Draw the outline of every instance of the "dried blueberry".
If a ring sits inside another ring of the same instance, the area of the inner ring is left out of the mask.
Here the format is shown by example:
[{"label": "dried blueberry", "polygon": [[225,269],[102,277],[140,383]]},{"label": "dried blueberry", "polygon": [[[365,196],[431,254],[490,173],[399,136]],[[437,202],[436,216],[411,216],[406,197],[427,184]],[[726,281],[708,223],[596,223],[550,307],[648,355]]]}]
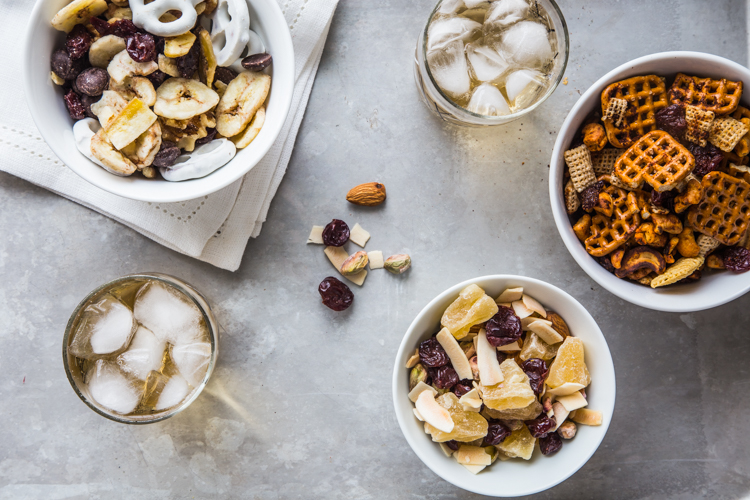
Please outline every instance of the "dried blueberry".
[{"label": "dried blueberry", "polygon": [[238,76],[238,73],[232,69],[227,67],[217,67],[215,73],[215,80],[220,81],[228,85],[232,80]]},{"label": "dried blueberry", "polygon": [[101,95],[107,88],[109,83],[109,74],[105,69],[94,67],[90,67],[81,72],[75,80],[78,92],[93,97]]},{"label": "dried blueberry", "polygon": [[599,181],[592,184],[583,190],[579,195],[581,201],[581,205],[583,209],[587,211],[591,211],[594,207],[598,205],[599,199],[599,195],[601,191],[604,187],[604,181]]},{"label": "dried blueberry", "polygon": [[557,432],[549,432],[546,436],[539,439],[540,450],[544,456],[548,456],[554,454],[562,448],[563,444],[561,439]]},{"label": "dried blueberry", "polygon": [[64,100],[70,116],[75,120],[80,120],[86,118],[86,114],[85,109],[81,101],[79,96],[73,90],[69,90],[64,96]]},{"label": "dried blueberry", "polygon": [[193,43],[193,44],[189,51],[186,55],[176,58],[175,60],[179,73],[184,78],[192,78],[192,77],[198,69],[200,52],[200,43]]},{"label": "dried blueberry", "polygon": [[455,370],[449,364],[435,369],[430,369],[430,373],[433,380],[433,384],[439,389],[450,389],[459,382],[459,378]]},{"label": "dried blueberry", "polygon": [[162,141],[161,147],[159,151],[156,155],[152,164],[156,167],[168,168],[173,166],[177,157],[181,154],[181,150],[175,143],[168,141]]},{"label": "dried blueberry", "polygon": [[248,56],[242,59],[241,63],[244,68],[250,71],[257,72],[261,71],[266,68],[272,64],[272,55],[265,53],[261,53]]},{"label": "dried blueberry", "polygon": [[471,380],[465,379],[455,384],[452,389],[456,396],[460,398],[461,397],[469,392],[473,389],[473,384],[472,386]]},{"label": "dried blueberry", "polygon": [[684,140],[687,127],[685,107],[680,104],[673,104],[658,111],[654,117],[656,122],[657,128],[661,129],[680,141]]},{"label": "dried blueberry", "polygon": [[538,438],[542,438],[552,431],[556,426],[555,420],[543,414],[543,415],[537,418],[537,419],[525,421],[525,423],[533,437]]},{"label": "dried blueberry", "polygon": [[442,346],[435,337],[432,337],[420,343],[419,350],[420,362],[425,366],[431,368],[435,368],[447,365],[449,361],[449,358]]},{"label": "dried blueberry", "polygon": [[126,49],[131,58],[132,59],[137,62],[148,62],[156,60],[156,47],[154,39],[150,34],[142,33],[136,33],[126,38]]},{"label": "dried blueberry", "polygon": [[199,139],[195,141],[195,146],[198,146],[206,144],[214,140],[215,137],[218,131],[214,128],[210,128],[208,129],[207,130],[207,136],[203,138]]},{"label": "dried blueberry", "polygon": [[750,270],[750,250],[740,246],[733,246],[725,249],[722,253],[723,265],[728,269],[735,272],[745,272]]},{"label": "dried blueberry", "polygon": [[79,24],[75,26],[71,32],[67,35],[66,42],[66,49],[71,58],[74,60],[80,59],[87,54],[93,42],[91,34],[87,31],[85,27]]},{"label": "dried blueberry", "polygon": [[695,167],[692,173],[699,178],[701,178],[710,172],[716,170],[724,159],[724,156],[721,150],[709,143],[704,147],[689,141],[686,146],[695,158]]},{"label": "dried blueberry", "polygon": [[63,49],[59,49],[52,54],[51,61],[51,69],[59,76],[65,80],[74,80],[85,67],[87,62],[85,59],[73,60],[70,56],[67,51]]},{"label": "dried blueberry", "polygon": [[341,311],[345,310],[351,306],[354,298],[353,294],[347,285],[334,277],[328,277],[320,283],[318,290],[322,298],[323,304],[335,311]]},{"label": "dried blueberry", "polygon": [[493,346],[498,347],[513,343],[521,337],[522,333],[521,321],[511,308],[504,306],[499,306],[498,312],[486,323],[485,328],[488,342]]},{"label": "dried blueberry", "polygon": [[350,231],[347,225],[343,220],[333,219],[329,224],[325,226],[322,236],[325,245],[339,247],[343,246],[349,239],[350,235]]},{"label": "dried blueberry", "polygon": [[152,73],[146,76],[151,82],[155,89],[156,89],[170,76],[160,70],[157,70]]},{"label": "dried blueberry", "polygon": [[511,434],[511,430],[498,420],[489,420],[487,434],[484,438],[482,446],[495,446],[501,443]]},{"label": "dried blueberry", "polygon": [[521,368],[527,374],[531,386],[535,394],[540,395],[543,389],[544,382],[549,373],[549,369],[544,360],[537,358],[530,358],[522,363]]}]

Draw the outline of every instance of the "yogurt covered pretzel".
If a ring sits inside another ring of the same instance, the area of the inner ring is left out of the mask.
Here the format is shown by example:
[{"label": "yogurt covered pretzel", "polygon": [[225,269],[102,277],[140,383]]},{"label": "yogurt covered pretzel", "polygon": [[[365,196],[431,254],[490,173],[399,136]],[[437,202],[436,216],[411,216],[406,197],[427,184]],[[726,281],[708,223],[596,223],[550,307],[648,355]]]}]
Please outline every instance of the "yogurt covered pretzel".
[{"label": "yogurt covered pretzel", "polygon": [[[130,7],[132,11],[133,23],[140,28],[144,29],[152,34],[165,37],[176,36],[183,34],[190,30],[195,25],[198,16],[195,6],[203,0],[156,0],[146,5],[144,0],[130,0]],[[160,21],[160,16],[171,10],[176,10],[181,12],[181,17],[173,21],[167,23]]]}]

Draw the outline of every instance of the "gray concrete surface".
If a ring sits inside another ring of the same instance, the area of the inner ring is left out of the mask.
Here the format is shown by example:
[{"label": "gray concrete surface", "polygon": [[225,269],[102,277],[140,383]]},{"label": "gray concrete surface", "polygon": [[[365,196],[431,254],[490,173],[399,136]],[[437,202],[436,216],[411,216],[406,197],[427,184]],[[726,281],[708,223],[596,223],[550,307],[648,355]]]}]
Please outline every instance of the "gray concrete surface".
[{"label": "gray concrete surface", "polygon": [[[610,430],[598,452],[576,475],[539,498],[632,499],[741,498],[750,492],[748,326],[750,295],[710,311],[680,315],[648,311],[626,303],[594,285],[568,254],[551,220],[547,191],[548,159],[558,126],[577,98],[599,75],[636,56],[667,49],[703,50],[746,63],[745,4],[741,1],[561,0],[571,33],[571,57],[565,85],[529,118],[497,130],[464,130],[441,124],[418,102],[410,65],[417,35],[431,6],[431,0],[369,2],[341,0],[294,154],[261,236],[250,244],[238,273],[223,272],[173,252],[100,215],[5,174],[0,175],[0,419],[0,499],[159,498],[338,499],[477,498],[439,479],[410,451],[395,421],[389,383],[395,351],[411,319],[432,297],[458,281],[491,273],[518,273],[546,280],[568,291],[593,313],[609,341],[618,378],[617,406]],[[63,329],[72,309],[88,291],[110,278],[144,269],[170,273],[190,281],[211,299],[225,330],[219,366],[205,393],[185,412],[163,423],[138,427],[115,424],[96,415],[78,400],[65,378],[60,352]],[[320,248],[303,245],[310,227],[335,217],[360,223],[374,235],[367,248],[412,254],[415,268],[401,278],[374,271],[350,311],[338,315],[321,306],[315,286],[332,272]],[[359,210],[344,202],[348,188],[371,179],[387,184],[389,199],[379,210]]]}]

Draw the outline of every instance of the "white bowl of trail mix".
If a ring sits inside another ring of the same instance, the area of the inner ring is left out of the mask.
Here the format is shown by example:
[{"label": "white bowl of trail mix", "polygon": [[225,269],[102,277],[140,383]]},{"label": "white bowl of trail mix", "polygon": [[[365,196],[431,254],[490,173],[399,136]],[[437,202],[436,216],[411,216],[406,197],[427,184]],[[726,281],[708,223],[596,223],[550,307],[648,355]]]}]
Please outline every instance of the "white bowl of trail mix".
[{"label": "white bowl of trail mix", "polygon": [[431,301],[410,325],[397,354],[393,378],[393,396],[397,419],[409,445],[424,463],[439,476],[461,488],[480,494],[510,498],[539,492],[559,484],[581,468],[594,453],[606,434],[615,405],[615,372],[606,341],[592,316],[572,297],[556,287],[535,279],[509,275],[498,275],[479,278],[455,285]]},{"label": "white bowl of trail mix", "polygon": [[276,2],[270,0],[120,0],[39,0],[34,8],[27,33],[25,78],[28,106],[40,132],[57,156],[76,173],[99,188],[127,198],[158,202],[183,201],[210,194],[238,180],[261,160],[278,136],[290,108],[294,81],[294,54],[288,27]]},{"label": "white bowl of trail mix", "polygon": [[749,69],[715,55],[690,52],[668,52],[642,57],[621,66],[602,77],[579,100],[569,114],[559,132],[551,159],[550,196],[555,223],[571,255],[594,280],[616,295],[635,304],[657,310],[680,312],[703,310],[729,302],[750,290],[750,170],[750,99],[745,98],[745,83],[750,81]]}]

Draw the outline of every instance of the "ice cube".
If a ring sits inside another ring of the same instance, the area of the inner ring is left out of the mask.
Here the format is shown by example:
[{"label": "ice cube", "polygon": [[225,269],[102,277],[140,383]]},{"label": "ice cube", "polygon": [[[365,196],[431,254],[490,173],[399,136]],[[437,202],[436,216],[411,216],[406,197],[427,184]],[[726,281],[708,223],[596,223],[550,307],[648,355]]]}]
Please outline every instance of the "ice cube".
[{"label": "ice cube", "polygon": [[478,81],[486,82],[497,80],[508,69],[509,65],[505,59],[494,47],[483,44],[481,41],[467,45],[466,50],[466,54],[474,75]]},{"label": "ice cube", "polygon": [[202,314],[193,302],[172,287],[156,281],[145,284],[138,293],[134,307],[134,314],[139,323],[150,330],[157,338],[175,344],[188,344],[200,339],[205,335],[204,330],[201,324]]},{"label": "ice cube", "polygon": [[108,293],[97,302],[86,307],[82,314],[80,322],[68,349],[70,353],[80,358],[92,359],[102,355],[114,353],[126,348],[137,326],[133,313],[127,306]]},{"label": "ice cube", "polygon": [[521,107],[525,107],[533,103],[538,97],[539,91],[543,89],[544,81],[544,77],[539,71],[524,69],[515,72],[508,76],[505,83],[506,93],[512,105],[517,108]]},{"label": "ice cube", "polygon": [[175,346],[171,347],[170,355],[180,374],[194,387],[198,386],[202,381],[208,368],[209,361],[211,356],[211,344],[203,342],[197,342],[192,344]]},{"label": "ice cube", "polygon": [[483,83],[474,89],[470,100],[467,109],[475,113],[491,116],[496,116],[505,115],[510,113],[510,109],[507,102],[500,91],[494,86],[488,83]]},{"label": "ice cube", "polygon": [[117,363],[123,371],[130,374],[140,380],[146,380],[150,371],[160,369],[162,365],[166,346],[166,341],[158,338],[149,330],[143,326],[139,326],[135,333],[128,349],[117,357]]},{"label": "ice cube", "polygon": [[503,35],[500,48],[501,53],[511,62],[527,68],[541,68],[548,64],[553,57],[553,53],[547,28],[542,24],[530,21],[522,21],[510,27]]},{"label": "ice cube", "polygon": [[444,0],[438,9],[438,13],[447,15],[459,13],[457,12],[465,7],[463,0]]},{"label": "ice cube", "polygon": [[428,29],[428,52],[434,50],[443,48],[452,42],[461,41],[462,45],[480,33],[482,25],[479,23],[470,19],[462,17],[449,17],[451,18],[440,19],[433,22]]},{"label": "ice cube", "polygon": [[161,391],[155,406],[155,410],[163,410],[174,406],[184,400],[190,390],[187,381],[179,375],[173,375],[166,383]]},{"label": "ice cube", "polygon": [[489,8],[485,20],[485,31],[502,29],[527,17],[529,13],[529,3],[525,0],[500,0],[492,3]]},{"label": "ice cube", "polygon": [[489,4],[482,4],[478,7],[466,10],[461,13],[461,17],[462,16],[478,23],[483,24]]},{"label": "ice cube", "polygon": [[431,51],[427,53],[427,62],[434,78],[440,88],[445,92],[454,97],[459,97],[467,93],[470,89],[470,82],[469,71],[464,50],[464,42],[457,40],[449,43],[441,49]]},{"label": "ice cube", "polygon": [[96,361],[94,365],[86,375],[86,382],[90,396],[99,404],[117,413],[126,414],[133,412],[141,400],[143,386],[135,381],[129,378],[122,372],[114,361],[101,359]]}]

